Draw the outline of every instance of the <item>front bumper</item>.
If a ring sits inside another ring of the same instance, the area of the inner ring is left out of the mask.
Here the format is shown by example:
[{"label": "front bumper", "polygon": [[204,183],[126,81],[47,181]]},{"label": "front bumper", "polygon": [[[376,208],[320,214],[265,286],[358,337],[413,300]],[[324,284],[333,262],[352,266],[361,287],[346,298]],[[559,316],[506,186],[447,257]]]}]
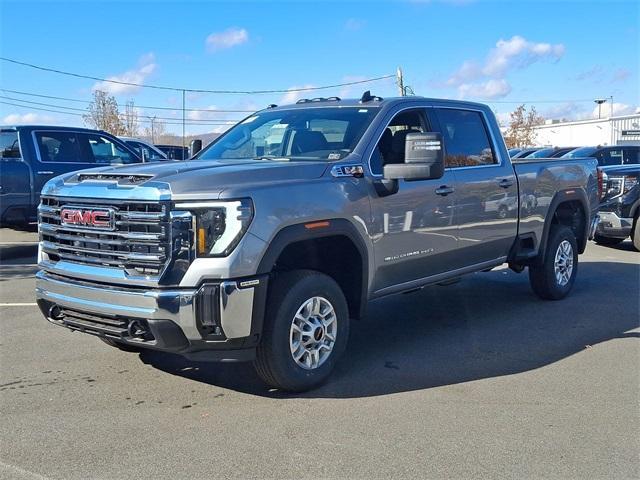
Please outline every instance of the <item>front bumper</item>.
[{"label": "front bumper", "polygon": [[600,218],[596,233],[600,235],[608,237],[623,238],[630,236],[633,223],[633,219],[629,218],[619,217],[615,212],[601,211],[598,214]]},{"label": "front bumper", "polygon": [[127,288],[93,283],[61,276],[42,270],[36,274],[36,298],[41,311],[50,322],[75,330],[112,339],[131,345],[176,353],[199,360],[235,361],[252,359],[261,333],[268,277],[264,276],[206,283],[197,288],[155,289]]}]

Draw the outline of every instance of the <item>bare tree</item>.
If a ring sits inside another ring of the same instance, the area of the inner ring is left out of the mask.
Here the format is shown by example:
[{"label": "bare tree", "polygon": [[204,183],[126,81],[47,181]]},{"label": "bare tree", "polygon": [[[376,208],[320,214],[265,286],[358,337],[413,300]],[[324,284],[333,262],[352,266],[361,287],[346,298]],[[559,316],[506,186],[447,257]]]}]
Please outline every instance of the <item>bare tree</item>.
[{"label": "bare tree", "polygon": [[83,115],[83,119],[86,124],[93,128],[106,131],[114,135],[122,135],[124,132],[124,126],[120,118],[117,101],[114,97],[109,95],[103,91],[97,90],[93,92],[94,97],[87,109],[87,114]]},{"label": "bare tree", "polygon": [[131,100],[125,103],[125,112],[121,119],[123,125],[124,131],[124,135],[131,137],[136,137],[138,134],[139,126],[138,117],[138,113],[134,106],[134,102],[135,101]]},{"label": "bare tree", "polygon": [[524,104],[518,107],[515,111],[510,114],[511,119],[508,130],[505,135],[505,141],[508,148],[532,146],[535,141],[536,135],[534,127],[543,123],[544,119],[539,115],[533,106],[528,112]]}]

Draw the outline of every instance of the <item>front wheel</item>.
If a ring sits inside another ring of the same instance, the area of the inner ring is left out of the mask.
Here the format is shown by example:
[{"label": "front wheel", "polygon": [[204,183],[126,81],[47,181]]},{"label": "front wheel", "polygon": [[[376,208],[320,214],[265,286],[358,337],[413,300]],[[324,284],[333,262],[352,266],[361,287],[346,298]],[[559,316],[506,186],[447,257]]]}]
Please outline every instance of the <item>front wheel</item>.
[{"label": "front wheel", "polygon": [[560,225],[552,225],[544,255],[542,261],[529,267],[529,278],[532,289],[540,298],[550,300],[558,300],[564,298],[572,288],[577,274],[578,262],[577,243],[573,231],[568,227]]},{"label": "front wheel", "polygon": [[640,230],[639,226],[640,222],[640,218],[637,214],[634,220],[632,234],[632,242],[635,249],[635,250],[640,251]]},{"label": "front wheel", "polygon": [[316,387],[328,377],[346,347],[349,331],[349,319],[347,303],[343,293],[338,285],[331,277],[315,271],[300,270],[278,274],[270,286],[263,336],[257,350],[254,365],[259,376],[270,386],[287,391],[304,391]]}]

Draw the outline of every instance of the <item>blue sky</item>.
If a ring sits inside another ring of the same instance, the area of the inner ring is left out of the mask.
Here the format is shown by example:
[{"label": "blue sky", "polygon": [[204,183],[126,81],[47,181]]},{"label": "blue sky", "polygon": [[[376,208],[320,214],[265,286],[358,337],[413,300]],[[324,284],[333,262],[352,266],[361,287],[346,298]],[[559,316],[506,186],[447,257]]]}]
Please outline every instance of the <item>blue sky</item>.
[{"label": "blue sky", "polygon": [[[183,88],[230,90],[284,89],[335,84],[395,73],[397,65],[403,68],[406,83],[419,95],[479,100],[490,104],[502,119],[521,102],[532,104],[546,117],[588,118],[593,116],[595,98],[612,96],[616,114],[634,113],[640,104],[640,6],[636,1],[535,1],[488,2],[479,0],[356,2],[174,2],[0,1],[0,50],[2,57],[92,76]],[[79,113],[71,108],[84,108],[94,88],[108,89],[122,103],[133,99],[138,106],[180,107],[180,94],[166,91],[116,86],[34,70],[0,61],[0,88],[80,100],[73,102],[2,92],[0,101],[24,106],[0,104],[0,123],[39,122],[82,125],[81,117],[35,109],[42,108]],[[289,93],[257,95],[187,94],[187,108],[249,110],[294,100],[302,96],[359,96],[366,88],[383,97],[397,94],[393,79],[373,83],[303,94]],[[242,113],[189,112],[192,124],[206,119],[230,121],[242,117]],[[180,119],[179,111],[141,109],[140,116],[154,115]],[[220,129],[222,125],[187,125],[187,134]],[[182,128],[171,124],[168,129],[177,132]],[[26,104],[24,100],[48,105]]]}]

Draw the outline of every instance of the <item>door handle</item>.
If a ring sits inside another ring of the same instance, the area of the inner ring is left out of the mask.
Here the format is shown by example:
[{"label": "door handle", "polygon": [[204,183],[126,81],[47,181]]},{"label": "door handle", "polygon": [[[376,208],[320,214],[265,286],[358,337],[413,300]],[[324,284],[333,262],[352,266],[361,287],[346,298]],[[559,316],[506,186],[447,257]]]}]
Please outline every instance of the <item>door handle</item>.
[{"label": "door handle", "polygon": [[444,185],[436,189],[435,192],[437,195],[446,196],[454,192],[454,188]]},{"label": "door handle", "polygon": [[37,174],[40,175],[49,175],[55,173],[52,171],[37,171]]},{"label": "door handle", "polygon": [[505,178],[503,179],[502,179],[498,182],[499,186],[503,188],[507,188],[511,187],[514,183],[514,181],[510,179],[506,178]]}]

